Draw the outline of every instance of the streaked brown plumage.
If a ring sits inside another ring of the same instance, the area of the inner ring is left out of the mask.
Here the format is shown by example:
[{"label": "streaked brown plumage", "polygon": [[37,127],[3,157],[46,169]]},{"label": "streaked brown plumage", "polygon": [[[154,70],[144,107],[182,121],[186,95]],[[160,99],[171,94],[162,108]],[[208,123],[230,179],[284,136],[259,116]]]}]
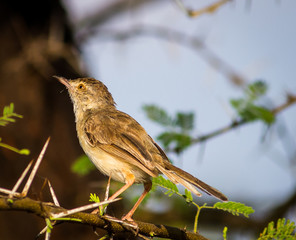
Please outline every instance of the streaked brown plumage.
[{"label": "streaked brown plumage", "polygon": [[111,94],[103,83],[92,78],[81,78],[72,80],[68,80],[62,77],[55,77],[66,86],[73,102],[76,121],[77,134],[82,148],[94,164],[101,172],[115,180],[126,184],[109,198],[114,199],[134,183],[143,183],[145,190],[135,205],[128,214],[122,218],[132,221],[132,215],[140,203],[151,188],[151,177],[155,177],[160,174],[166,175],[169,179],[175,183],[179,183],[196,195],[201,196],[196,187],[213,196],[225,202],[228,198],[219,191],[196,178],[190,174],[172,165],[163,151],[147,133],[141,125],[129,115],[116,109],[114,100]]}]

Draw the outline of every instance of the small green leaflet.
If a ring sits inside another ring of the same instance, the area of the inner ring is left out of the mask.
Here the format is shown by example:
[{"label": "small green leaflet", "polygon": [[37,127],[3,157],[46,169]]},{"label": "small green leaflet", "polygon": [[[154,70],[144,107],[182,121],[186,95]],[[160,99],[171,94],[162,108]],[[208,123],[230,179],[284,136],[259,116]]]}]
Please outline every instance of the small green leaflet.
[{"label": "small green leaflet", "polygon": [[250,214],[254,212],[254,209],[251,207],[245,205],[245,204],[238,202],[234,202],[228,201],[230,202],[218,202],[213,206],[214,208],[230,212],[231,214],[236,215],[242,214],[246,217],[249,217]]},{"label": "small green leaflet", "polygon": [[[99,196],[94,193],[95,194],[91,193],[90,192],[90,197],[89,201],[91,202],[100,203],[100,199]],[[104,212],[105,206],[100,205],[98,209],[99,209],[99,212],[100,216],[104,215]]]},{"label": "small green leaflet", "polygon": [[158,136],[157,139],[162,142],[165,148],[169,147],[170,144],[174,145],[174,150],[175,148],[176,152],[179,152],[183,150],[191,145],[191,140],[192,140],[191,136],[182,133],[172,132],[164,132]]},{"label": "small green leaflet", "polygon": [[166,150],[170,149],[171,150],[177,153],[181,153],[183,151],[192,144],[192,132],[194,129],[194,123],[195,117],[193,112],[178,112],[172,116],[163,109],[155,105],[145,105],[143,108],[148,118],[157,123],[165,127],[167,129],[157,136],[157,139],[162,143]]},{"label": "small green leaflet", "polygon": [[164,126],[171,126],[173,125],[173,121],[172,119],[167,112],[163,109],[155,105],[147,105],[143,106],[143,108],[144,112],[145,111],[148,118],[157,123]]},{"label": "small green leaflet", "polygon": [[275,120],[274,114],[269,110],[261,106],[258,106],[250,102],[247,102],[243,99],[232,99],[230,102],[233,107],[241,118],[247,121],[250,121],[261,120],[267,124],[272,124]]},{"label": "small green leaflet", "polygon": [[153,185],[157,185],[162,187],[166,189],[168,190],[164,193],[170,197],[175,193],[179,193],[177,186],[169,180],[167,180],[163,177],[161,175],[155,178],[153,178],[152,183],[153,181]]},{"label": "small green leaflet", "polygon": [[192,130],[194,127],[194,114],[193,112],[185,113],[179,112],[176,114],[176,118],[175,122],[176,126],[180,127],[183,131],[185,131]]},{"label": "small green leaflet", "polygon": [[193,198],[191,192],[185,188],[185,194],[183,196],[185,199],[187,203],[189,203],[193,202]]},{"label": "small green leaflet", "polygon": [[91,193],[90,192],[90,197],[89,201],[92,202],[100,203],[100,201],[99,196],[98,196],[94,193],[95,194]]},{"label": "small green leaflet", "polygon": [[262,81],[256,81],[256,82],[249,84],[244,92],[244,94],[243,98],[233,99],[230,100],[230,103],[240,117],[245,121],[251,121],[260,120],[269,125],[273,123],[275,121],[275,117],[273,113],[268,109],[265,107],[258,104],[257,101],[258,100],[266,94],[267,88],[267,84]]},{"label": "small green leaflet", "polygon": [[[16,121],[13,117],[22,118],[23,116],[14,112],[14,104],[12,103],[10,103],[10,105],[4,107],[3,110],[3,116],[0,117],[0,126],[5,126]],[[29,155],[30,153],[31,152],[27,149],[18,149],[5,143],[3,143],[1,137],[0,139],[0,147],[2,147],[23,155]]]},{"label": "small green leaflet", "polygon": [[264,96],[266,93],[268,88],[267,84],[263,81],[262,80],[258,80],[248,85],[245,91],[245,95],[247,95],[249,99],[254,100],[255,100],[259,97]]},{"label": "small green leaflet", "polygon": [[13,117],[22,118],[23,116],[14,112],[14,104],[12,103],[10,103],[10,105],[4,107],[3,110],[3,115],[4,116],[0,117],[0,126],[5,126],[9,123],[11,122],[15,122],[15,118],[14,120]]},{"label": "small green leaflet", "polygon": [[280,240],[291,240],[296,239],[296,233],[293,234],[294,231],[296,226],[294,222],[290,222],[290,220],[287,220],[284,218],[280,219],[279,218],[275,227],[275,225],[273,221],[269,223],[267,227],[266,226],[258,239],[259,240],[279,239]]},{"label": "small green leaflet", "polygon": [[183,194],[180,193],[177,187],[174,183],[169,180],[166,179],[160,175],[152,180],[153,184],[152,188],[155,189],[155,185],[165,188],[167,191],[164,193],[170,197],[174,194],[176,194],[184,198],[186,198],[185,199],[187,203],[191,203],[193,202],[193,198],[191,192],[185,188],[185,193]]}]

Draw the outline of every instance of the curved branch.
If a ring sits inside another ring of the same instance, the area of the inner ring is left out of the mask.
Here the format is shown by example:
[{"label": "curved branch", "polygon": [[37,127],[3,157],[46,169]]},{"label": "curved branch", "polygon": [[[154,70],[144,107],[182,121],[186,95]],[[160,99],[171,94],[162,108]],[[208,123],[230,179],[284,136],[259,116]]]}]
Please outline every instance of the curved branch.
[{"label": "curved branch", "polygon": [[[10,211],[8,210],[24,211],[32,213],[42,218],[50,218],[51,214],[54,214],[64,212],[66,209],[57,206],[52,203],[38,201],[28,198],[18,198],[10,199],[4,196],[0,196],[0,210]],[[206,240],[208,239],[199,234],[195,234],[178,228],[162,225],[158,225],[137,221],[135,221],[138,226],[138,233],[150,237],[156,237],[174,239],[186,239]],[[80,212],[74,214],[68,215],[66,219],[58,220],[60,222],[68,222],[81,224],[88,225],[106,230],[110,234],[129,233],[133,232],[120,223],[112,221],[94,214]]]},{"label": "curved branch", "polygon": [[198,10],[194,10],[186,8],[182,0],[175,0],[175,1],[181,10],[188,16],[192,18],[197,17],[203,14],[212,14],[216,11],[222,6],[227,3],[231,1],[229,0],[220,0],[211,4],[210,5],[205,7]]},{"label": "curved branch", "polygon": [[152,37],[158,38],[162,40],[175,43],[193,50],[199,53],[200,56],[212,67],[218,71],[222,74],[228,79],[236,86],[241,87],[247,82],[245,78],[239,73],[229,64],[221,58],[208,48],[200,38],[194,36],[188,35],[182,32],[164,27],[152,25],[148,25],[135,25],[129,29],[123,30],[119,29],[115,30],[103,28],[98,28],[90,29],[86,32],[80,33],[77,40],[80,44],[91,36],[91,35],[96,34],[99,36],[98,40],[102,41],[106,40],[121,41],[141,36]]}]

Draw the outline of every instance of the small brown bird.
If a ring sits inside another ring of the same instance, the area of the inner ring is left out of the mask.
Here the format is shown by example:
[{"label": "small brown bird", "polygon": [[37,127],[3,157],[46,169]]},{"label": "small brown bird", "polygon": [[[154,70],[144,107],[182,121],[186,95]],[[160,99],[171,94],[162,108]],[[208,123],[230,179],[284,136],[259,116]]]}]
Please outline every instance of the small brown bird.
[{"label": "small brown bird", "polygon": [[114,199],[135,183],[144,183],[144,191],[134,206],[122,219],[132,221],[132,216],[139,205],[151,188],[151,178],[163,174],[175,184],[179,183],[196,195],[201,196],[196,187],[213,196],[223,201],[227,201],[227,197],[219,191],[196,178],[190,174],[171,164],[164,152],[147,133],[141,125],[137,121],[127,114],[116,109],[115,103],[111,94],[103,83],[93,78],[80,78],[72,80],[68,80],[62,77],[53,76],[67,87],[74,106],[77,133],[81,146],[86,154],[98,169],[104,174],[119,182],[125,183],[125,185],[112,195],[109,200]]}]

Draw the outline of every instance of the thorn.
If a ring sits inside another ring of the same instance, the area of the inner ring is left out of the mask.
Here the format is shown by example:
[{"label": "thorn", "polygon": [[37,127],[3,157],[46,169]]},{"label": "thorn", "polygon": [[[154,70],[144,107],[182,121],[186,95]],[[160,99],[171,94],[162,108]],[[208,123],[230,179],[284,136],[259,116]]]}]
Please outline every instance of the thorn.
[{"label": "thorn", "polygon": [[49,240],[50,238],[51,233],[48,231],[46,231],[45,240]]},{"label": "thorn", "polygon": [[[105,196],[104,201],[107,201],[109,197],[110,184],[111,180],[111,176],[110,174],[108,181],[105,193]],[[107,207],[108,207],[107,205],[104,209],[104,213],[105,215],[107,211]]]},{"label": "thorn", "polygon": [[23,180],[30,168],[33,162],[33,159],[28,165],[21,175],[20,177],[14,186],[12,190],[12,191],[11,195],[10,193],[8,197],[11,198],[15,195],[15,193],[19,187]]},{"label": "thorn", "polygon": [[55,205],[57,206],[61,206],[60,205],[57,198],[53,188],[52,187],[52,186],[49,180],[47,180],[51,195]]},{"label": "thorn", "polygon": [[111,175],[110,174],[108,181],[105,193],[105,197],[104,201],[107,201],[109,197],[109,192],[111,179]]},{"label": "thorn", "polygon": [[22,196],[26,196],[33,180],[38,169],[42,160],[48,145],[50,138],[51,137],[49,137],[43,147],[33,168],[31,173],[25,185],[21,194]]},{"label": "thorn", "polygon": [[35,238],[35,240],[39,238],[40,236],[46,232],[47,228],[47,226],[45,226],[37,235]]},{"label": "thorn", "polygon": [[[0,192],[1,192],[5,194],[9,195],[13,194],[12,190],[4,189],[5,188],[0,188]],[[14,196],[18,196],[21,194],[17,193],[14,193]]]},{"label": "thorn", "polygon": [[80,207],[73,209],[64,211],[64,212],[59,213],[55,214],[51,214],[52,218],[59,218],[64,217],[68,215],[83,211],[88,210],[93,208],[97,208],[97,207],[102,205],[111,203],[116,201],[121,200],[121,198],[117,198],[113,200],[104,201],[99,203],[94,203]]}]

